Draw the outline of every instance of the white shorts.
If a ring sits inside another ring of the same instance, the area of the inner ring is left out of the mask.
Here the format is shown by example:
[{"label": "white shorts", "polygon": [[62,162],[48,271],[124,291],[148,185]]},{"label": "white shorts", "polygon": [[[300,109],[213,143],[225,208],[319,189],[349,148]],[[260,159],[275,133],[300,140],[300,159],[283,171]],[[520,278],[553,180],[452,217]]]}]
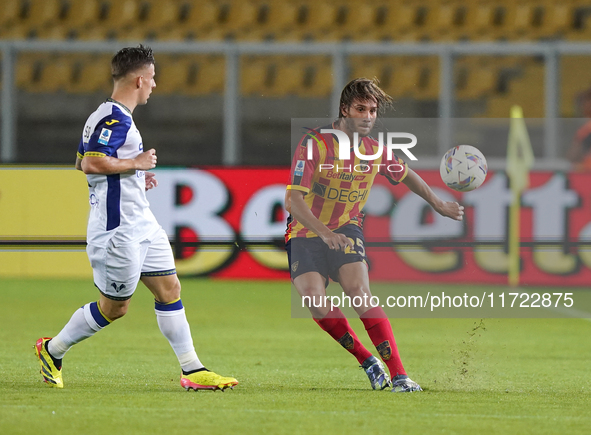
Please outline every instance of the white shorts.
[{"label": "white shorts", "polygon": [[131,298],[136,288],[141,276],[164,276],[176,273],[173,253],[167,235],[161,227],[153,236],[141,242],[118,245],[111,239],[106,247],[91,245],[87,245],[87,253],[93,270],[94,284],[104,296],[110,299],[122,301]]}]

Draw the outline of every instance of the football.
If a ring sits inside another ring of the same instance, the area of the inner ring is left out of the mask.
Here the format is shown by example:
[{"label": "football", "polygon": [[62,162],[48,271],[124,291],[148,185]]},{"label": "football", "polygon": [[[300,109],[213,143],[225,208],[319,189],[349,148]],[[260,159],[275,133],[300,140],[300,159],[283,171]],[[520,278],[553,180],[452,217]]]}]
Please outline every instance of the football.
[{"label": "football", "polygon": [[468,145],[458,145],[446,152],[441,161],[440,166],[440,174],[443,181],[448,187],[454,190],[462,192],[472,191],[480,186],[485,180],[487,173],[487,163],[483,154],[475,147]]}]

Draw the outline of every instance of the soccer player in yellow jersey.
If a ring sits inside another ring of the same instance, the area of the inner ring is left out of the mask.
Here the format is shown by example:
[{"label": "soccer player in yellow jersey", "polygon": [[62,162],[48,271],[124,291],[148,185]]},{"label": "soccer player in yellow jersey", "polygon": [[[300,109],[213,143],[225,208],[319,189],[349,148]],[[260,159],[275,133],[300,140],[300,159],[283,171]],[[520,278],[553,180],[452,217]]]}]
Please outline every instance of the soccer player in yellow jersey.
[{"label": "soccer player in yellow jersey", "polygon": [[[291,214],[286,236],[291,278],[299,294],[323,301],[330,277],[340,284],[346,295],[368,301],[371,296],[362,228],[363,220],[363,208],[376,175],[385,175],[392,184],[402,183],[430,204],[439,214],[457,220],[463,220],[463,207],[456,202],[445,202],[438,197],[419,175],[409,168],[403,160],[392,154],[390,160],[385,148],[379,153],[380,143],[369,136],[378,114],[392,103],[392,98],[379,88],[377,81],[359,77],[347,84],[341,94],[338,120],[328,127],[310,131],[297,147],[292,163],[290,184],[286,193],[286,208]],[[392,392],[405,392],[422,391],[420,386],[408,377],[401,361],[390,323],[382,308],[363,305],[355,309],[382,359],[390,369],[390,379],[381,361],[363,346],[339,308],[309,305],[310,312],[317,324],[354,356],[364,369],[374,389],[392,388]],[[362,160],[352,151],[348,159],[340,159],[339,140],[345,134],[351,145],[356,138],[361,156],[379,156],[372,160]],[[308,155],[307,139],[312,139],[312,156]],[[320,133],[325,129],[333,129],[332,133]]]}]

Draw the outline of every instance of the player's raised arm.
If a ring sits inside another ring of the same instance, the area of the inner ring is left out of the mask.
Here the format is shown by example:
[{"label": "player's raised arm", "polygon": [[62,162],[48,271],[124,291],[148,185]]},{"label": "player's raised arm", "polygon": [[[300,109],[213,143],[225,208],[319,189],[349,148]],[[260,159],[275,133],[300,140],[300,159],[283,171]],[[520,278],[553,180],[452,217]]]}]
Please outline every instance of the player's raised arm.
[{"label": "player's raised arm", "polygon": [[147,170],[152,169],[156,166],[157,158],[155,149],[151,149],[140,154],[136,157],[132,159],[121,159],[109,156],[85,156],[82,160],[81,167],[85,174],[96,174],[107,175],[127,172],[137,170]]},{"label": "player's raised arm", "polygon": [[442,215],[459,221],[463,220],[464,211],[464,207],[455,202],[449,202],[441,200],[418,174],[408,167],[408,172],[405,178],[401,182],[407,186],[412,192],[418,195],[431,205],[435,211]]}]

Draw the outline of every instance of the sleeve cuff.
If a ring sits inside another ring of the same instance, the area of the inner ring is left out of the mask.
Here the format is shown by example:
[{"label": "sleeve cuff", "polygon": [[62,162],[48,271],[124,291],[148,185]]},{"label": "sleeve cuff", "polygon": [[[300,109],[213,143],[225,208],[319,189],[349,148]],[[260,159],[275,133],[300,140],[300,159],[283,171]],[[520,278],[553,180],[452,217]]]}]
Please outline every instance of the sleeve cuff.
[{"label": "sleeve cuff", "polygon": [[403,181],[407,175],[408,171],[408,167],[405,163],[405,168],[404,173],[400,179],[398,181],[399,183]]},{"label": "sleeve cuff", "polygon": [[84,157],[106,157],[106,154],[99,152],[85,152]]},{"label": "sleeve cuff", "polygon": [[287,185],[286,189],[289,190],[296,190],[301,191],[305,193],[309,193],[310,191],[310,189],[306,187],[298,185]]}]

